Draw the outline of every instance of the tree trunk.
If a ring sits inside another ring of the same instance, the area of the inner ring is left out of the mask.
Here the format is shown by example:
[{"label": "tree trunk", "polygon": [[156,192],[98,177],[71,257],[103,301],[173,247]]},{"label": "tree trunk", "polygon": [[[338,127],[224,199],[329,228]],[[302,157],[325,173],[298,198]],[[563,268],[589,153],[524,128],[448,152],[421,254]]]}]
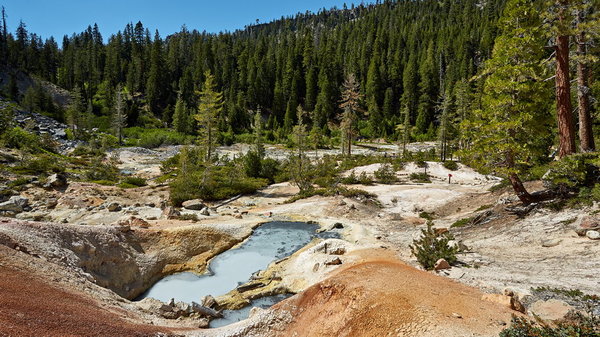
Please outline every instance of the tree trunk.
[{"label": "tree trunk", "polygon": [[575,135],[570,92],[569,59],[569,35],[557,36],[556,57],[556,93],[557,115],[559,134],[559,157],[561,158],[576,152]]},{"label": "tree trunk", "polygon": [[[590,113],[590,102],[589,91],[590,91],[588,82],[589,70],[585,60],[581,59],[586,56],[586,48],[585,33],[581,32],[578,36],[577,47],[577,53],[579,57],[577,64],[577,90],[578,102],[579,124],[579,129],[580,147],[582,152],[588,152],[595,151],[595,145],[592,127],[592,121]],[[578,22],[581,23],[583,14],[581,11],[578,16]]]},{"label": "tree trunk", "polygon": [[514,190],[517,196],[522,203],[527,205],[532,203],[536,201],[534,197],[528,192],[520,179],[517,174],[514,173],[509,175],[509,179]]}]

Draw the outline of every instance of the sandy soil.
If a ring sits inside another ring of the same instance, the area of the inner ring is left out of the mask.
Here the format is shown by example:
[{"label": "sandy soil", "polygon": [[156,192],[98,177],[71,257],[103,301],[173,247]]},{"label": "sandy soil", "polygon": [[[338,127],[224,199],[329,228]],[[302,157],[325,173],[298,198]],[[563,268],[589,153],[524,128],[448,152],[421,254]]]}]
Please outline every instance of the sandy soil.
[{"label": "sandy soil", "polygon": [[290,311],[293,319],[277,336],[468,336],[495,336],[510,319],[513,312],[494,303],[481,300],[482,295],[478,290],[430,273],[417,270],[400,262],[388,251],[361,251],[356,253],[365,260],[342,269],[326,280],[310,287],[300,294],[275,306],[275,310]]}]

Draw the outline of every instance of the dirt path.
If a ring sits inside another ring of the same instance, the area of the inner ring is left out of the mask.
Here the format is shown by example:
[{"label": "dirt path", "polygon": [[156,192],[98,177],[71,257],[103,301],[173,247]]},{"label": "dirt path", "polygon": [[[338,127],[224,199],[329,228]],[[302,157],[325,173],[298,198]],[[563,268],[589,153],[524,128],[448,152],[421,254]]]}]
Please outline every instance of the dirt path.
[{"label": "dirt path", "polygon": [[278,336],[470,336],[497,336],[515,312],[491,302],[482,301],[482,293],[478,290],[439,276],[412,268],[399,261],[389,252],[362,251],[357,253],[368,256],[368,260],[341,270],[329,279],[312,286],[302,293],[276,306],[278,310],[290,311],[294,319]]}]

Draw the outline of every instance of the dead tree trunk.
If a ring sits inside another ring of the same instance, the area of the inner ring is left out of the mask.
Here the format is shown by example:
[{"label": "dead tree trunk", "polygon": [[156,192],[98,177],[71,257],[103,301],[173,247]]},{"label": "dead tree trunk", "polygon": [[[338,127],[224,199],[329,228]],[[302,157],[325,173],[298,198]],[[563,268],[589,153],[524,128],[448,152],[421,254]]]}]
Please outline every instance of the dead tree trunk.
[{"label": "dead tree trunk", "polygon": [[[589,70],[585,59],[586,51],[586,39],[585,32],[581,31],[577,37],[577,54],[579,57],[577,64],[577,89],[578,103],[579,129],[580,147],[582,152],[588,152],[595,151],[595,145],[592,127],[592,121],[590,113],[589,78]],[[578,14],[578,23],[583,22],[583,13],[581,10]]]}]

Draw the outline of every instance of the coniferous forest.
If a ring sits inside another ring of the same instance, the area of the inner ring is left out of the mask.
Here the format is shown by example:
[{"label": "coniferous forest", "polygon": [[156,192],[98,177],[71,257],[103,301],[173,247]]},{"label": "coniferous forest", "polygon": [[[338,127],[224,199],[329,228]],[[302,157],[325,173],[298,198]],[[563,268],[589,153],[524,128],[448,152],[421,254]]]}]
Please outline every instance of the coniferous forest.
[{"label": "coniferous forest", "polygon": [[[211,144],[230,144],[236,141],[249,142],[258,120],[266,141],[292,144],[296,125],[305,129],[314,148],[343,145],[349,155],[353,139],[384,139],[404,145],[412,141],[440,141],[439,157],[443,160],[456,154],[471,165],[507,176],[524,202],[531,201],[518,176],[526,168],[577,152],[595,150],[594,132],[600,87],[595,79],[600,72],[598,53],[599,17],[594,0],[493,0],[443,1],[424,0],[418,1],[384,1],[371,4],[302,13],[263,24],[257,22],[235,31],[212,34],[182,27],[178,33],[164,36],[139,22],[126,24],[123,30],[105,39],[97,25],[90,25],[84,32],[63,37],[60,43],[54,37],[42,38],[21,22],[14,33],[8,32],[6,14],[3,9],[0,55],[9,79],[3,86],[4,95],[33,111],[48,115],[73,126],[73,137],[85,137],[81,130],[92,129],[115,133],[121,142],[123,130],[134,127],[149,129],[167,128],[192,138],[207,133]],[[56,105],[42,86],[35,85],[21,93],[15,82],[20,71],[70,91],[70,104]],[[208,121],[201,110],[211,111]],[[202,97],[213,99],[209,107]]]},{"label": "coniferous forest", "polygon": [[[214,75],[217,89],[223,93],[225,105],[219,121],[219,131],[239,134],[249,131],[254,111],[263,113],[270,138],[285,138],[296,123],[296,110],[299,104],[310,114],[310,128],[319,128],[328,136],[339,122],[341,92],[345,74],[355,74],[363,97],[359,128],[360,136],[371,138],[386,137],[393,140],[398,137],[397,125],[404,123],[407,113],[414,140],[435,139],[440,117],[439,104],[444,92],[455,96],[457,91],[475,90],[476,84],[467,82],[490,56],[498,29],[497,22],[504,6],[504,0],[493,0],[488,2],[468,1],[388,1],[378,4],[300,14],[265,24],[251,25],[231,33],[210,34],[182,27],[178,33],[166,37],[139,22],[127,24],[123,30],[105,39],[97,25],[89,26],[86,31],[57,40],[51,36],[45,39],[27,30],[26,23],[21,22],[13,35],[4,31],[2,39],[2,62],[56,84],[79,97],[93,127],[109,129],[116,88],[120,85],[127,91],[128,126],[171,126],[184,133],[195,133],[190,117],[197,107],[198,95],[207,71]],[[41,106],[41,110],[52,113],[59,119],[67,118],[58,111]]]}]

